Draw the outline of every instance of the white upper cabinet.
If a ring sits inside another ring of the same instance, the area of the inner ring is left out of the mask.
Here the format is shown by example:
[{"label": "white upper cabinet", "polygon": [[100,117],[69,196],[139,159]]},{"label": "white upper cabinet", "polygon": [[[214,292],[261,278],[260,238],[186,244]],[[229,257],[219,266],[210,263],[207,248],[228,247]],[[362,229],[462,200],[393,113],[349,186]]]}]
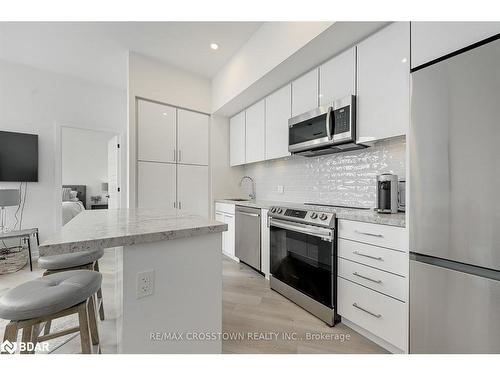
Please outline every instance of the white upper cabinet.
[{"label": "white upper cabinet", "polygon": [[265,159],[265,100],[262,100],[246,109],[246,145],[245,147],[246,153],[245,162],[249,163],[261,161]]},{"label": "white upper cabinet", "polygon": [[357,139],[359,143],[369,142],[406,134],[409,122],[410,34],[410,27],[409,22],[396,22],[384,28],[358,45],[357,51]]},{"label": "white upper cabinet", "polygon": [[178,112],[178,149],[177,162],[180,163],[185,164],[208,165],[209,116],[195,112],[179,109]]},{"label": "white upper cabinet", "polygon": [[265,153],[266,159],[272,159],[284,157],[290,155],[288,151],[288,120],[291,116],[291,84],[288,84],[267,97],[266,99],[265,112],[265,122],[266,126],[265,141]]},{"label": "white upper cabinet", "polygon": [[319,71],[320,78],[319,81],[319,98],[320,106],[325,106],[330,104],[335,100],[351,95],[355,95],[356,91],[356,47],[354,47],[336,56],[332,59],[320,66]]},{"label": "white upper cabinet", "polygon": [[500,33],[500,22],[411,22],[412,57],[411,66],[414,68],[470,45],[494,35]]},{"label": "white upper cabinet", "polygon": [[230,165],[235,166],[245,164],[245,112],[244,110],[230,119]]},{"label": "white upper cabinet", "polygon": [[176,150],[176,109],[172,107],[160,104],[142,100],[138,100],[137,113],[137,130],[138,160],[165,162],[175,162]]},{"label": "white upper cabinet", "polygon": [[299,115],[318,107],[318,73],[320,69],[316,68],[292,82],[292,117]]}]

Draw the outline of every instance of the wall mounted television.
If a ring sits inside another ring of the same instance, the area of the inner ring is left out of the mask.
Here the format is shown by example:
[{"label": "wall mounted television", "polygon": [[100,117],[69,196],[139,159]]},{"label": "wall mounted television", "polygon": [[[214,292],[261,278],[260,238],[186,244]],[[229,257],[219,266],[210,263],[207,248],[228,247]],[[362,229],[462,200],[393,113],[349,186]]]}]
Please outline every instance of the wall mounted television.
[{"label": "wall mounted television", "polygon": [[8,181],[27,182],[38,182],[38,135],[0,131],[0,182]]}]

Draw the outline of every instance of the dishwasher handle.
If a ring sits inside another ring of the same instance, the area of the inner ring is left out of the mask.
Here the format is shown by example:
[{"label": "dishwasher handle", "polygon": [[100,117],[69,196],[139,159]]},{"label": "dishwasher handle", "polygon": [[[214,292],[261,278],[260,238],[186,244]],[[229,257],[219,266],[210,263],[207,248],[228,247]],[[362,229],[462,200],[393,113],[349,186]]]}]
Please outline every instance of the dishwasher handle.
[{"label": "dishwasher handle", "polygon": [[254,217],[260,217],[260,214],[254,213],[250,213],[239,211],[236,213],[243,215]]}]

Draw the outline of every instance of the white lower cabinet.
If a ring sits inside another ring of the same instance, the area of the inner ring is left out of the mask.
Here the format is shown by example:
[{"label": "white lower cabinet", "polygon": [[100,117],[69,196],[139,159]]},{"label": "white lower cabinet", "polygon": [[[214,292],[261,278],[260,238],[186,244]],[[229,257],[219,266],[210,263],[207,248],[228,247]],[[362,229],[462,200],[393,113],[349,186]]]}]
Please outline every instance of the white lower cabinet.
[{"label": "white lower cabinet", "polygon": [[172,214],[193,214],[208,217],[209,208],[208,175],[208,166],[185,165],[168,163],[146,162],[138,162],[137,206],[140,208],[155,208],[172,209]]},{"label": "white lower cabinet", "polygon": [[171,209],[175,214],[176,198],[176,164],[152,162],[138,162],[137,173],[138,173],[137,206],[140,208],[154,208]]},{"label": "white lower cabinet", "polygon": [[228,225],[228,230],[222,233],[222,247],[221,252],[225,255],[236,261],[239,261],[235,254],[235,206],[231,204],[223,203],[215,203],[215,219]]},{"label": "white lower cabinet", "polygon": [[209,217],[209,205],[208,176],[208,166],[189,165],[177,164],[177,197],[178,203],[177,207],[180,214],[191,214],[200,215],[205,217]]},{"label": "white lower cabinet", "polygon": [[407,352],[408,332],[408,280],[409,258],[407,250],[408,246],[408,237],[406,229],[397,227],[346,220],[340,219],[338,225],[338,311],[341,316],[372,335],[375,341],[389,350]]},{"label": "white lower cabinet", "polygon": [[347,280],[338,276],[338,310],[340,315],[384,340],[402,350],[406,347],[406,333],[407,328],[406,317],[406,304],[402,302]]}]

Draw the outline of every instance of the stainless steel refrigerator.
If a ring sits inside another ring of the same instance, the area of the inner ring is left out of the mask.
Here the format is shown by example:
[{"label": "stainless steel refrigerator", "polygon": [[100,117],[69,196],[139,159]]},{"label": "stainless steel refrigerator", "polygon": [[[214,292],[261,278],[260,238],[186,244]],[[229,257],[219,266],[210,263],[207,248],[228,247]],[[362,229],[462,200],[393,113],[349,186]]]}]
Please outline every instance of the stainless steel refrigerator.
[{"label": "stainless steel refrigerator", "polygon": [[409,142],[410,154],[409,212],[410,246],[410,353],[500,353],[500,39],[491,42],[446,59],[412,73],[412,113]]}]

